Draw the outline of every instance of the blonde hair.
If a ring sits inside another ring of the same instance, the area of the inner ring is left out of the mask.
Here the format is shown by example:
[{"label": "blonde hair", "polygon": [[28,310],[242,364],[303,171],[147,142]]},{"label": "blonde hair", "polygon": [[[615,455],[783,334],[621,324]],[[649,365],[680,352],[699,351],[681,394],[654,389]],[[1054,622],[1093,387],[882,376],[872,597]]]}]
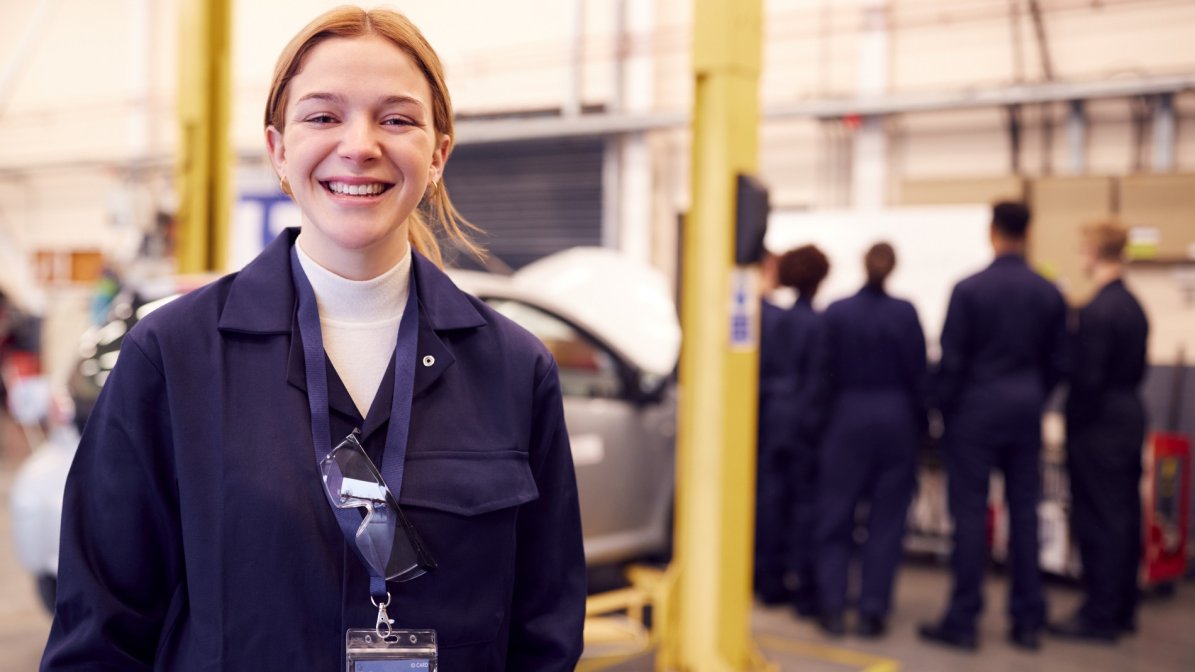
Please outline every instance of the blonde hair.
[{"label": "blonde hair", "polygon": [[[300,72],[307,54],[322,41],[338,37],[348,38],[375,35],[388,40],[412,58],[427,80],[432,96],[432,118],[437,144],[443,137],[448,139],[450,153],[454,134],[452,103],[445,82],[442,65],[434,50],[414,24],[401,13],[384,9],[365,10],[360,7],[345,5],[333,9],[317,17],[296,34],[282,51],[275,67],[264,117],[265,127],[273,126],[281,132],[284,127],[289,82]],[[441,177],[440,183],[408,217],[408,238],[415,249],[439,265],[443,266],[443,257],[438,239],[430,224],[429,219],[439,224],[447,238],[458,247],[479,257],[485,256],[483,251],[466,232],[479,230],[461,215],[451,201]]]},{"label": "blonde hair", "polygon": [[1092,222],[1083,227],[1082,234],[1085,242],[1093,247],[1097,258],[1102,261],[1118,262],[1123,259],[1124,253],[1128,238],[1127,228],[1120,222],[1114,219]]}]

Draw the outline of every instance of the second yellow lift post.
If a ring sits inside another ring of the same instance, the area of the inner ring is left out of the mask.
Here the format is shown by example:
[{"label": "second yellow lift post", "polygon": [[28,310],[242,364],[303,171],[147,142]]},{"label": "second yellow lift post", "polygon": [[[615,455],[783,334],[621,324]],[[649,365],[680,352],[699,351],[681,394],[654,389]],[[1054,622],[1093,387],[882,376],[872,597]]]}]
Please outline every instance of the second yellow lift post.
[{"label": "second yellow lift post", "polygon": [[175,182],[178,198],[176,255],[180,273],[194,273],[226,270],[231,219],[234,160],[230,128],[232,84],[231,77],[232,0],[185,0],[180,4],[178,104],[179,138]]}]

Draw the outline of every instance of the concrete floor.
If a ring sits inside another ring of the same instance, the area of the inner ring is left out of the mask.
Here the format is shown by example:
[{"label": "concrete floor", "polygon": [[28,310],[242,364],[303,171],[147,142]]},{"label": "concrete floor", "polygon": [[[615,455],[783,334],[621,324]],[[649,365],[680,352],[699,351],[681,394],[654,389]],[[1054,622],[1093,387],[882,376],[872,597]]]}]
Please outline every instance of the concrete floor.
[{"label": "concrete floor", "polygon": [[0,429],[6,435],[0,438],[0,671],[9,672],[36,670],[49,628],[50,618],[41,607],[32,578],[18,563],[13,546],[9,496],[13,474],[17,462],[23,455],[23,449],[14,449],[14,436],[6,431],[12,428],[2,423]]},{"label": "concrete floor", "polygon": [[[1005,640],[1007,626],[1004,611],[1007,582],[1002,575],[991,575],[986,586],[987,607],[981,626],[981,647],[977,654],[957,652],[921,643],[916,636],[917,624],[938,618],[951,583],[947,568],[911,562],[900,573],[890,634],[881,641],[865,641],[849,636],[836,640],[825,638],[811,621],[795,619],[788,609],[757,606],[752,620],[757,642],[767,658],[785,672],[843,672],[848,671],[959,672],[1189,672],[1195,670],[1195,584],[1183,583],[1173,597],[1146,599],[1139,613],[1139,634],[1111,646],[1082,645],[1045,638],[1040,652],[1026,653],[1012,647]],[[1051,615],[1070,615],[1082,595],[1074,585],[1051,584],[1048,589]],[[619,672],[652,672],[650,655],[608,669]],[[895,667],[883,668],[883,663],[896,663]]]},{"label": "concrete floor", "polygon": [[[787,609],[758,607],[753,615],[756,638],[768,658],[786,672],[838,672],[871,669],[887,661],[895,661],[903,672],[1136,672],[1189,672],[1195,669],[1195,584],[1184,583],[1173,597],[1151,599],[1144,603],[1139,618],[1140,634],[1113,646],[1086,646],[1047,640],[1042,651],[1031,655],[1011,648],[1004,640],[1006,626],[1003,611],[1006,582],[1002,576],[991,576],[986,587],[988,607],[981,628],[982,643],[979,654],[956,653],[920,643],[915,636],[916,624],[939,616],[950,581],[945,568],[914,563],[906,566],[900,575],[890,636],[878,642],[865,642],[851,637],[829,641],[808,621],[797,621]],[[51,622],[39,605],[32,580],[18,564],[12,548],[9,490],[20,451],[0,450],[0,672],[27,672],[35,669]],[[1050,585],[1049,592],[1051,614],[1069,614],[1079,600],[1079,592],[1071,585]],[[651,672],[652,666],[650,655],[608,669],[623,672]]]}]

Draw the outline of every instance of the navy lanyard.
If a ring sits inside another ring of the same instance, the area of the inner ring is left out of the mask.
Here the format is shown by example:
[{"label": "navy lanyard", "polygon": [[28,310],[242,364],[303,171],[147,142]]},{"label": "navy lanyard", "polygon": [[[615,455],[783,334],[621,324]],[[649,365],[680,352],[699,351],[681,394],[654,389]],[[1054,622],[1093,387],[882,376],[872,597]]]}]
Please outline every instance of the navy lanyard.
[{"label": "navy lanyard", "polygon": [[[395,501],[399,500],[403,477],[410,423],[418,339],[418,305],[415,276],[411,273],[407,301],[400,323],[395,351],[394,384],[392,404],[381,463],[378,468]],[[300,264],[296,249],[291,247],[291,272],[298,296],[298,321],[303,347],[308,400],[310,409],[312,439],[317,468],[332,449],[326,359],[316,298],[312,287]],[[356,552],[355,536],[362,519],[356,510],[340,508],[329,502],[349,546]],[[379,600],[386,599],[385,577],[376,575],[368,563],[363,562],[370,574],[370,593]]]}]

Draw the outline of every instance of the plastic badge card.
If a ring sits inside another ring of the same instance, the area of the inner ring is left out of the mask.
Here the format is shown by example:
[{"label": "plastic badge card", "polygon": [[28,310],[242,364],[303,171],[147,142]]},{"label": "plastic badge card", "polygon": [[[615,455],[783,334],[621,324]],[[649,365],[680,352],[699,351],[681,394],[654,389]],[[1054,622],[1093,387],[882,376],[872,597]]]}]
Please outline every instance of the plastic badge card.
[{"label": "plastic badge card", "polygon": [[434,672],[438,671],[436,634],[434,630],[393,630],[389,636],[381,637],[375,629],[349,629],[346,636],[346,672]]}]

